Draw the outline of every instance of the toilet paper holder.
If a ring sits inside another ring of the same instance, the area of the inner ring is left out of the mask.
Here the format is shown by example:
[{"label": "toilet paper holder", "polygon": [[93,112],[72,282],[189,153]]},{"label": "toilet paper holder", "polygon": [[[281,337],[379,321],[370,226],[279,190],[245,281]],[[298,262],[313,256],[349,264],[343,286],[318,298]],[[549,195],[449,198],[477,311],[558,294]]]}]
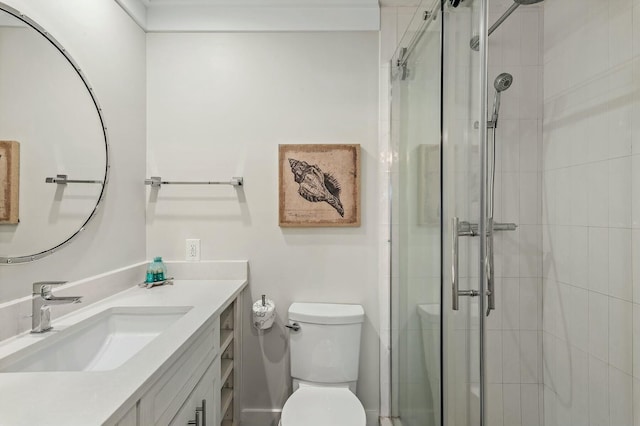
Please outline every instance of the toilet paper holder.
[{"label": "toilet paper holder", "polygon": [[259,330],[266,330],[271,328],[276,318],[275,303],[271,299],[267,299],[265,294],[262,294],[260,299],[255,302],[252,307],[252,322],[254,327]]}]

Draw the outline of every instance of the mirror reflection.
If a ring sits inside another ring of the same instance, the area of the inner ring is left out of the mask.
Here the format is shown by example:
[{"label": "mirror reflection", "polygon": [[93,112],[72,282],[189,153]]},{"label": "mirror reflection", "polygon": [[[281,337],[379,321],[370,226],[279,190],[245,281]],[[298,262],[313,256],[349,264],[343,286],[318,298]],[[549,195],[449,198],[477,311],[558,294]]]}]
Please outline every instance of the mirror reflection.
[{"label": "mirror reflection", "polygon": [[[12,258],[39,254],[57,246],[76,234],[91,216],[103,190],[107,166],[107,144],[100,115],[87,86],[74,67],[50,40],[26,23],[0,10],[0,142],[0,238],[0,256]],[[61,178],[57,175],[66,175],[67,183]]]}]

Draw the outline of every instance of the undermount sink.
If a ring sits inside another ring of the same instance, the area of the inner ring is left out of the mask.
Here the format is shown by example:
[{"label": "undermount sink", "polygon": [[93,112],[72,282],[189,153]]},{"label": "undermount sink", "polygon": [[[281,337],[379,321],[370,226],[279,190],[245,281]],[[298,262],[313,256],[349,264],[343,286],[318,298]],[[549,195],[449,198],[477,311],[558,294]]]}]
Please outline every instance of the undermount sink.
[{"label": "undermount sink", "polygon": [[0,360],[0,372],[88,371],[106,371],[118,368],[189,311],[192,307],[114,307],[88,318],[61,331],[52,331],[42,340],[12,354]]}]

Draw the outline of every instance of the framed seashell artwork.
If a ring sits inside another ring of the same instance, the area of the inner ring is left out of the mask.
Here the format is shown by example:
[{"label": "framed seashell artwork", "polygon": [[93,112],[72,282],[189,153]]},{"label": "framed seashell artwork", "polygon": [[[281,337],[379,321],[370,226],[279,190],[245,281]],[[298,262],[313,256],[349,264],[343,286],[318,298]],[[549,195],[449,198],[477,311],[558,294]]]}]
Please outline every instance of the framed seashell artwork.
[{"label": "framed seashell artwork", "polygon": [[284,227],[356,227],[360,225],[360,144],[288,144],[279,146],[279,226]]},{"label": "framed seashell artwork", "polygon": [[20,144],[15,141],[0,141],[0,224],[17,225],[19,222],[19,192],[20,170]]}]

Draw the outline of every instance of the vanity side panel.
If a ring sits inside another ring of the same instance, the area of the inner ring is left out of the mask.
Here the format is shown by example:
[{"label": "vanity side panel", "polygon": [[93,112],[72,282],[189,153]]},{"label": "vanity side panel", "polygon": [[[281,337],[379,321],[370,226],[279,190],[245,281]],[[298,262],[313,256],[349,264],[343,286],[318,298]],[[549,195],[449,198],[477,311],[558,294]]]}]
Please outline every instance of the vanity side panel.
[{"label": "vanity side panel", "polygon": [[119,426],[137,426],[138,424],[138,404],[136,403],[127,413],[124,417],[120,419],[116,425]]}]

